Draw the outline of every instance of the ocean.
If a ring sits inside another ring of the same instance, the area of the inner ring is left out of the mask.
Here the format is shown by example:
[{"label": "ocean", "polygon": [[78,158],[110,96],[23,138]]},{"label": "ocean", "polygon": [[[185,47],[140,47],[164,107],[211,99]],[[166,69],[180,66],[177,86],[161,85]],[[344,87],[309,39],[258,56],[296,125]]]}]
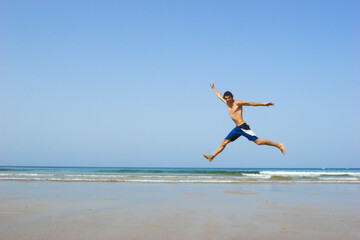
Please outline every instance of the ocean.
[{"label": "ocean", "polygon": [[341,168],[243,168],[150,168],[128,167],[63,167],[11,166],[2,166],[0,169],[0,180],[27,181],[52,181],[75,182],[123,182],[146,183],[355,183],[360,184],[360,168],[347,169]]}]

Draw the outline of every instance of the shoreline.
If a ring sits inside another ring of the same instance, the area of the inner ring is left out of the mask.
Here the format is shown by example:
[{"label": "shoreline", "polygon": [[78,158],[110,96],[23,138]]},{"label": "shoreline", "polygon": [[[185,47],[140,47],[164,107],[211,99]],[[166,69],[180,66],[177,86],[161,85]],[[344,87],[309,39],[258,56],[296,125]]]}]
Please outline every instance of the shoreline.
[{"label": "shoreline", "polygon": [[140,184],[202,184],[206,185],[207,184],[212,185],[212,184],[216,185],[218,184],[223,185],[232,184],[236,185],[237,184],[241,185],[242,184],[325,184],[323,185],[332,184],[348,184],[355,185],[360,184],[360,182],[336,181],[331,182],[319,181],[290,181],[282,180],[274,181],[276,180],[266,181],[250,181],[228,182],[207,182],[173,181],[174,182],[168,181],[137,181],[115,180],[98,180],[94,181],[90,180],[38,180],[28,179],[24,180],[16,179],[0,179],[0,184],[2,181],[7,182],[30,182],[28,183],[35,182],[48,182],[71,183],[107,183]]}]

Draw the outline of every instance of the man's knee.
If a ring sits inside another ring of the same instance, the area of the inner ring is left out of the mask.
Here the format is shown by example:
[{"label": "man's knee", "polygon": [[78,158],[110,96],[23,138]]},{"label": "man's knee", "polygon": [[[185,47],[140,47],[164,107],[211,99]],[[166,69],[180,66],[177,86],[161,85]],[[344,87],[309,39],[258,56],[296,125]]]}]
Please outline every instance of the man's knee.
[{"label": "man's knee", "polygon": [[258,138],[259,139],[254,140],[254,143],[258,144],[256,145],[261,145],[262,141],[262,140]]},{"label": "man's knee", "polygon": [[224,139],[221,144],[222,147],[226,147],[227,144],[230,143],[230,140],[226,139]]}]

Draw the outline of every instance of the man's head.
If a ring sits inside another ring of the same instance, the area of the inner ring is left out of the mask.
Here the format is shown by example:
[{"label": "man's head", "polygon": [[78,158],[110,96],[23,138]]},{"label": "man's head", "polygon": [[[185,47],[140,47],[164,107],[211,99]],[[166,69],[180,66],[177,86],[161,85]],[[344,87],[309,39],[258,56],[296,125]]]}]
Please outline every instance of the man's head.
[{"label": "man's head", "polygon": [[231,92],[230,91],[226,91],[223,95],[223,97],[228,104],[230,102],[233,101],[233,96]]}]

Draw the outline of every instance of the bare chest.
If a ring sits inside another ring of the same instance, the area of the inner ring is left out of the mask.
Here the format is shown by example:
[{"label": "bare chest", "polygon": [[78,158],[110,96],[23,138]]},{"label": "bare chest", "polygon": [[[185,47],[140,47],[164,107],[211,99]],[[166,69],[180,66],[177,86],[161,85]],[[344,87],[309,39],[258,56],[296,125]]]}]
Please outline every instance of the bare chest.
[{"label": "bare chest", "polygon": [[227,107],[230,115],[232,116],[241,115],[242,113],[242,106],[233,105],[233,106],[230,107],[230,106]]}]

